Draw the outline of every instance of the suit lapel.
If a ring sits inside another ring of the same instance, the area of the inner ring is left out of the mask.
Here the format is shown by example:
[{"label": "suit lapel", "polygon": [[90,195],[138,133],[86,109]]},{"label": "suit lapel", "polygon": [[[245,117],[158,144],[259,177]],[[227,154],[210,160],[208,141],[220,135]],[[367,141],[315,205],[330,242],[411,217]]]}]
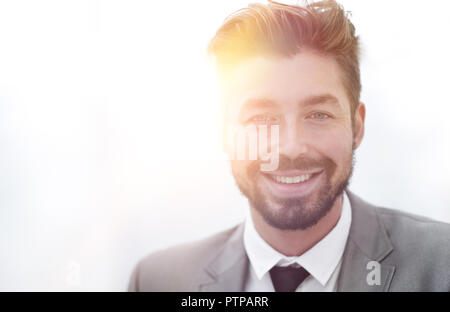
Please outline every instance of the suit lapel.
[{"label": "suit lapel", "polygon": [[[352,210],[352,222],[342,262],[340,273],[338,279],[338,291],[388,291],[395,270],[394,266],[383,264],[382,260],[393,250],[392,244],[376,212],[376,208],[365,202],[351,192],[347,191]],[[378,270],[376,267],[367,266],[370,261],[375,261],[379,264],[379,283],[372,283],[368,282],[368,275],[373,274],[378,274],[373,270]]]},{"label": "suit lapel", "polygon": [[[337,291],[388,291],[395,270],[394,266],[383,264],[382,260],[393,250],[392,244],[384,228],[379,219],[375,208],[347,190],[347,194],[351,203],[352,215],[352,222],[343,257],[337,287]],[[238,292],[243,291],[248,274],[249,264],[243,243],[243,237],[244,223],[241,223],[232,233],[222,249],[204,269],[196,283],[198,291],[233,291]],[[380,273],[380,282],[370,286],[367,280],[368,274],[374,269],[367,266],[370,261],[375,261],[379,263]]]},{"label": "suit lapel", "polygon": [[226,291],[235,292],[240,292],[244,290],[245,283],[247,276],[249,263],[243,243],[243,237],[244,223],[241,223],[231,235],[227,242],[225,243],[223,248],[213,260],[206,266],[199,282],[198,291],[211,291],[222,292]]}]

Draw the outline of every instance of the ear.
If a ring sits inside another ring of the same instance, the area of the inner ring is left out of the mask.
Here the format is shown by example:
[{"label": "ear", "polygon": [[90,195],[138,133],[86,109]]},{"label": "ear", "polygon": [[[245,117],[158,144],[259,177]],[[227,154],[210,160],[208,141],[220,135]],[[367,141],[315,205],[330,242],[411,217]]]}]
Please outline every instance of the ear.
[{"label": "ear", "polygon": [[365,119],[366,109],[364,103],[360,102],[355,112],[354,118],[353,131],[353,148],[354,150],[358,148],[362,141],[364,135],[365,123]]},{"label": "ear", "polygon": [[230,133],[229,128],[226,123],[223,123],[221,126],[221,140],[222,152],[223,152],[228,156],[226,157],[231,157],[232,146],[231,141]]}]

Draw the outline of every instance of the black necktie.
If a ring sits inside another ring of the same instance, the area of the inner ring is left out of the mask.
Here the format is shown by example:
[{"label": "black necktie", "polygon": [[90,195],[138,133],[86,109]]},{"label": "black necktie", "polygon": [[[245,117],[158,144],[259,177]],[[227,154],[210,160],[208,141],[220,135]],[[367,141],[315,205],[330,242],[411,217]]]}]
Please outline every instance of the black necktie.
[{"label": "black necktie", "polygon": [[294,292],[297,288],[309,274],[303,267],[298,267],[290,266],[284,267],[278,266],[274,266],[270,271],[271,278],[276,292]]}]

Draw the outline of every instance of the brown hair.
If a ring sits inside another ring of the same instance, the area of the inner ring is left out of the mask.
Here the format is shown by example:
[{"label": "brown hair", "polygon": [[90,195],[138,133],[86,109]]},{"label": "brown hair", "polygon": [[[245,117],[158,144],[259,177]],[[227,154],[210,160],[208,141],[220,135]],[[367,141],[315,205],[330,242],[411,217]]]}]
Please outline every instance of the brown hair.
[{"label": "brown hair", "polygon": [[307,3],[304,7],[293,5],[282,4],[272,1],[267,4],[251,4],[246,8],[239,10],[228,16],[211,41],[208,47],[209,54],[215,56],[216,64],[219,71],[225,71],[232,66],[245,59],[260,55],[271,55],[289,57],[298,53],[303,49],[311,49],[320,53],[334,57],[341,68],[343,73],[343,83],[350,101],[352,117],[358,105],[361,89],[359,63],[359,47],[358,38],[355,34],[355,29],[348,17],[348,13],[334,0],[326,0],[317,2]]}]

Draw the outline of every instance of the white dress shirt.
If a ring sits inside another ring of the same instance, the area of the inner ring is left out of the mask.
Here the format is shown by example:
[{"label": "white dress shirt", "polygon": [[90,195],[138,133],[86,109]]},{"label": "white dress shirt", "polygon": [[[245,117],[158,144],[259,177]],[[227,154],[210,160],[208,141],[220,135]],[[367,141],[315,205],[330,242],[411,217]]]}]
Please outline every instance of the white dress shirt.
[{"label": "white dress shirt", "polygon": [[339,274],[342,259],[351,223],[351,209],[349,199],[344,191],[341,215],[335,227],[323,238],[311,248],[298,257],[289,257],[282,254],[271,247],[259,234],[256,230],[249,211],[248,211],[245,223],[244,236],[244,244],[246,252],[250,261],[249,275],[246,282],[245,291],[274,291],[274,289],[270,275],[270,270],[274,265],[285,266],[293,264],[300,265],[311,274],[297,287],[296,292],[317,291],[315,292],[328,291],[336,291],[337,285],[337,278]]}]

